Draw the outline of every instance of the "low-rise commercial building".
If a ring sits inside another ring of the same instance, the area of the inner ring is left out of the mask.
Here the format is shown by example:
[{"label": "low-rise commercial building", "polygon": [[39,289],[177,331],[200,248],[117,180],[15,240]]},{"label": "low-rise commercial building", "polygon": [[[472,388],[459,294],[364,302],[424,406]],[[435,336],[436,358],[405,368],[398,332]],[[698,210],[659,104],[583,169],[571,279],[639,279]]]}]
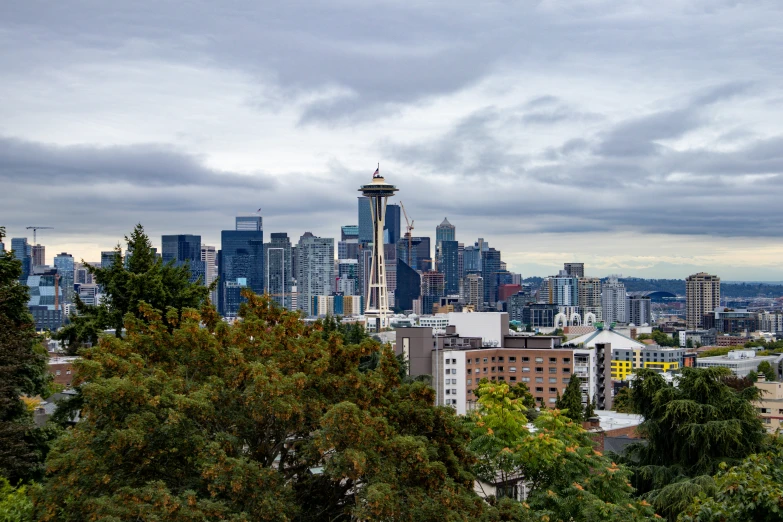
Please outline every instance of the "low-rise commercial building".
[{"label": "low-rise commercial building", "polygon": [[721,367],[725,367],[730,369],[733,373],[739,377],[745,377],[752,371],[757,371],[759,364],[763,361],[768,361],[776,373],[776,377],[780,379],[780,364],[783,359],[783,354],[779,354],[766,356],[758,356],[754,350],[734,350],[723,356],[718,356],[698,358],[696,364],[696,368]]}]

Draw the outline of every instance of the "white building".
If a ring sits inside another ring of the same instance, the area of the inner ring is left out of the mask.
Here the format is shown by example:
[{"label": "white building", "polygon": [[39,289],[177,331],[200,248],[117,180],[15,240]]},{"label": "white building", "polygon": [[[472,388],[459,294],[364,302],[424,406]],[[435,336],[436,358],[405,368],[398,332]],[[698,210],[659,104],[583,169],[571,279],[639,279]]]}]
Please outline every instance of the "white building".
[{"label": "white building", "polygon": [[435,314],[437,315],[423,316],[419,318],[419,326],[426,327],[430,327],[437,331],[445,332],[446,328],[449,324],[449,318],[448,314]]},{"label": "white building", "polygon": [[456,333],[462,337],[481,337],[485,346],[503,346],[503,337],[509,334],[509,315],[505,312],[453,312],[448,314],[448,325],[456,327]]},{"label": "white building", "polygon": [[[216,262],[216,246],[201,245],[201,261],[204,262],[205,270],[205,286],[210,286],[218,276],[218,272]],[[217,288],[210,292],[210,300],[213,304],[217,304]]]},{"label": "white building", "polygon": [[628,319],[626,307],[626,290],[624,284],[618,281],[617,277],[610,277],[607,282],[602,285],[602,291],[601,298],[603,317],[604,322],[608,324],[615,323],[627,323]]},{"label": "white building", "polygon": [[726,367],[739,377],[745,377],[752,371],[757,371],[759,364],[763,361],[768,361],[776,372],[778,379],[780,376],[779,366],[782,359],[783,355],[758,356],[754,350],[734,350],[723,356],[719,356],[698,358],[696,364],[697,368],[720,367]]},{"label": "white building", "polygon": [[467,406],[466,370],[465,351],[459,350],[444,349],[444,350],[432,350],[433,386],[436,390],[436,404],[450,406],[460,415],[466,414]]},{"label": "white building", "polygon": [[312,297],[330,295],[333,291],[334,279],[334,238],[318,238],[308,232],[301,237],[297,248],[298,268],[299,276],[297,283],[299,293],[298,300],[298,305],[309,317],[314,315]]}]

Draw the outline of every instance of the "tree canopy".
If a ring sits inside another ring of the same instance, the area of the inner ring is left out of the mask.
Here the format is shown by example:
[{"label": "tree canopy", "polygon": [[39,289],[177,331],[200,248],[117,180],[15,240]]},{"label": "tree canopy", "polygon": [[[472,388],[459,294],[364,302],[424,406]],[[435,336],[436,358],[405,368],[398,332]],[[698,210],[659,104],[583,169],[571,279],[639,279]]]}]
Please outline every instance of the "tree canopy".
[{"label": "tree canopy", "polygon": [[[191,282],[191,274],[188,265],[177,266],[173,262],[165,263],[157,256],[142,226],[138,223],[129,236],[125,236],[127,262],[123,260],[121,245],[116,246],[111,265],[104,267],[86,266],[93,275],[95,282],[103,288],[104,300],[96,306],[86,305],[76,295],[75,300],[77,314],[70,317],[70,322],[54,336],[63,341],[72,353],[84,343],[96,344],[100,333],[107,329],[114,330],[117,337],[121,335],[124,317],[129,313],[139,319],[143,319],[140,309],[140,303],[146,303],[158,310],[176,309],[178,319],[185,308],[199,308],[208,298],[210,288],[204,286],[201,281]],[[169,314],[162,316],[163,323],[170,329]]]},{"label": "tree canopy", "polygon": [[[33,316],[28,312],[29,289],[18,281],[22,271],[21,263],[9,252],[0,252],[0,477],[6,477],[12,484],[33,479],[42,474],[47,434],[34,426],[30,412],[20,397],[25,396],[46,395],[51,379],[47,370],[47,354],[35,331]],[[0,228],[0,242],[4,236],[4,228]]]},{"label": "tree canopy", "polygon": [[580,387],[580,380],[577,376],[572,376],[562,396],[557,399],[556,408],[560,410],[564,410],[563,413],[576,422],[582,422],[584,419],[584,410],[582,404],[582,393]]},{"label": "tree canopy", "polygon": [[[36,494],[38,519],[72,521],[99,518],[119,520],[347,520],[351,519],[438,520],[480,517],[485,507],[472,490],[472,457],[466,448],[468,434],[450,409],[434,407],[434,390],[422,383],[401,383],[395,354],[367,338],[359,344],[345,344],[337,334],[323,338],[321,326],[303,324],[298,315],[281,309],[266,298],[246,293],[248,301],[239,309],[243,320],[231,326],[221,321],[214,308],[168,310],[165,315],[142,302],[139,316],[126,313],[124,338],[102,337],[98,345],[84,350],[77,374],[83,389],[83,420],[58,440],[48,461],[49,483]],[[358,369],[361,358],[380,349],[378,368],[363,372]]]},{"label": "tree canopy", "polygon": [[665,514],[672,520],[707,485],[722,463],[733,465],[763,448],[765,441],[765,430],[751,402],[759,397],[759,389],[752,387],[737,391],[724,382],[731,370],[716,367],[703,369],[683,368],[677,387],[667,384],[660,375],[649,369],[638,369],[632,385],[631,403],[633,411],[645,417],[637,431],[646,441],[628,447],[628,462],[634,465],[637,473],[636,484],[661,514]]}]

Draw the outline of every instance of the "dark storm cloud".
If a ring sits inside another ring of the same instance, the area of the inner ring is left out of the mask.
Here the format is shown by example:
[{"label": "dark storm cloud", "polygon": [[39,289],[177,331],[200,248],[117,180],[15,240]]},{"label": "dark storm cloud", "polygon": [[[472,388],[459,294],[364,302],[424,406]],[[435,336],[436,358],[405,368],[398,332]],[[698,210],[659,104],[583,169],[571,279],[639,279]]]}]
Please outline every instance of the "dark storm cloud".
[{"label": "dark storm cloud", "polygon": [[150,187],[171,187],[194,186],[263,189],[274,188],[275,180],[265,175],[241,175],[234,173],[217,171],[205,167],[201,158],[175,150],[171,147],[159,145],[140,145],[107,147],[73,146],[66,147],[48,146],[0,136],[0,183],[15,183],[48,186],[76,183],[85,184],[127,184]]}]

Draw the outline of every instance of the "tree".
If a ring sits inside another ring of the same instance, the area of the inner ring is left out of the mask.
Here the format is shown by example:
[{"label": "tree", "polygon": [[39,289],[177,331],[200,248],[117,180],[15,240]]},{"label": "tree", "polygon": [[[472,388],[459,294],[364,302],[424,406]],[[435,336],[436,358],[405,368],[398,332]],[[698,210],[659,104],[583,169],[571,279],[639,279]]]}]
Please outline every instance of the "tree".
[{"label": "tree", "polygon": [[686,341],[686,348],[691,349],[694,347],[693,340],[692,338],[687,338]]},{"label": "tree", "polygon": [[768,381],[776,381],[777,377],[776,373],[769,361],[762,361],[758,366],[757,371],[758,369],[758,374],[764,375],[765,379]]},{"label": "tree", "polygon": [[701,369],[684,367],[676,388],[666,383],[661,376],[649,369],[639,369],[633,382],[632,402],[633,410],[643,415],[644,420],[637,430],[646,441],[627,447],[628,462],[635,466],[637,486],[658,511],[672,520],[709,484],[722,463],[733,465],[764,447],[766,432],[751,402],[759,397],[759,390],[754,387],[737,392],[723,381],[730,370],[718,367]]},{"label": "tree", "polygon": [[[360,344],[346,344],[338,334],[323,338],[322,325],[306,325],[297,314],[271,305],[269,299],[244,292],[247,302],[239,308],[243,320],[228,326],[208,304],[199,311],[169,309],[165,314],[142,302],[140,317],[126,313],[124,338],[104,336],[97,346],[83,349],[77,375],[83,389],[83,420],[58,440],[47,463],[50,474],[44,487],[36,492],[36,515],[39,520],[75,521],[93,519],[142,520],[423,520],[480,518],[486,508],[472,490],[471,455],[466,448],[468,435],[450,408],[434,407],[434,391],[423,383],[400,384],[398,361],[390,349],[365,338]],[[360,358],[380,349],[380,361],[375,370],[359,371]]]},{"label": "tree", "polygon": [[[164,264],[156,255],[142,226],[138,224],[126,239],[127,264],[123,261],[121,247],[117,245],[111,265],[104,268],[86,265],[96,281],[104,290],[105,300],[97,306],[87,306],[76,296],[75,301],[78,314],[70,317],[70,323],[54,336],[65,344],[70,353],[74,353],[84,343],[96,344],[101,331],[108,329],[114,330],[116,336],[121,337],[124,317],[129,313],[142,320],[140,305],[143,301],[158,310],[176,309],[178,319],[185,308],[200,308],[208,299],[210,287],[205,287],[200,281],[192,282],[189,266],[185,265],[177,266],[172,262]],[[168,313],[162,319],[164,325],[171,330]]]},{"label": "tree", "polygon": [[[29,289],[18,281],[22,271],[21,263],[14,257],[13,251],[0,253],[0,476],[9,479],[12,484],[33,479],[42,473],[47,436],[46,432],[37,428],[32,421],[32,417],[21,397],[45,394],[51,381],[47,368],[46,353],[35,331],[34,320],[28,310]],[[0,241],[4,238],[5,229],[0,226]]]},{"label": "tree", "polygon": [[0,477],[0,521],[7,522],[32,522],[33,518],[33,505],[29,497],[26,485],[13,488],[5,478]]},{"label": "tree", "polygon": [[622,387],[613,398],[613,406],[614,410],[620,413],[635,413],[633,409],[633,391],[631,387]]},{"label": "tree", "polygon": [[[593,441],[583,428],[558,410],[546,410],[534,421],[535,433],[528,429],[522,401],[512,395],[506,383],[482,382],[479,386],[478,410],[466,419],[473,435],[470,446],[479,459],[475,467],[476,475],[485,483],[506,484],[523,481],[528,488],[528,500],[524,503],[505,498],[497,504],[502,520],[653,520],[654,514],[649,504],[632,499],[633,491],[629,483],[630,471],[595,450]],[[487,498],[491,503],[497,499]]]},{"label": "tree", "polygon": [[683,522],[720,522],[729,520],[734,521],[780,521],[783,517],[783,440],[779,437],[774,440],[774,445],[769,452],[751,455],[744,459],[739,465],[729,468],[726,464],[722,464],[714,480],[714,486],[708,495],[704,493],[695,498],[693,502],[678,519]]},{"label": "tree", "polygon": [[595,416],[595,411],[597,407],[597,398],[594,396],[592,400],[585,405],[583,417],[584,420],[587,420]]},{"label": "tree", "polygon": [[580,387],[581,382],[578,377],[572,376],[562,396],[556,401],[556,408],[563,411],[563,413],[576,422],[582,422],[584,415],[582,403],[582,393]]}]

